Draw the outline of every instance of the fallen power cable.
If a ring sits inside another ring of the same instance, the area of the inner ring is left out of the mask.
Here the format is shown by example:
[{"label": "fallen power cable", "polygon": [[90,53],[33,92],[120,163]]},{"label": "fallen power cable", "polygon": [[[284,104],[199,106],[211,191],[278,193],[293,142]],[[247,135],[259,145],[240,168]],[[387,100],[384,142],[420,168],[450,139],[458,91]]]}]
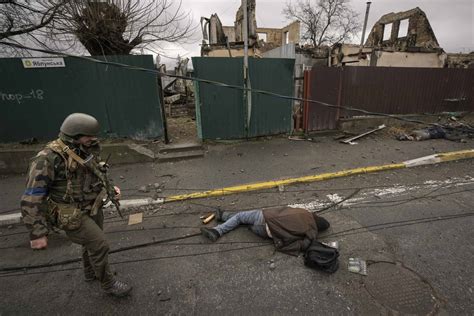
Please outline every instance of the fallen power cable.
[{"label": "fallen power cable", "polygon": [[[330,237],[343,236],[370,232],[380,230],[414,225],[455,219],[474,216],[474,212],[468,212],[470,213],[453,214],[441,216],[437,216],[400,221],[389,222],[371,225],[345,230],[322,236],[321,239],[325,239]],[[45,268],[74,263],[80,261],[80,258],[75,258],[58,262],[27,266],[8,267],[0,268],[0,277],[5,277],[29,275],[26,271],[33,269]],[[146,261],[168,259],[202,255],[241,250],[259,247],[268,246],[272,244],[268,242],[262,242],[263,244],[245,247],[206,252],[168,256],[126,260],[112,263],[113,264],[118,264],[140,262]],[[201,235],[200,233],[198,233],[180,237],[172,238],[124,247],[113,250],[111,253],[116,253],[129,250],[141,248],[161,243],[180,240]],[[20,274],[11,274],[18,271],[24,272]],[[51,271],[44,271],[38,273],[48,273]],[[59,271],[63,270],[55,270]]]},{"label": "fallen power cable", "polygon": [[[157,244],[181,240],[201,235],[199,232],[194,234],[188,234],[184,236],[165,239],[150,242],[123,247],[112,250],[108,253],[117,253],[129,250],[142,248]],[[80,262],[83,258],[75,258],[51,263],[35,265],[26,266],[10,267],[0,268],[0,272],[17,271],[22,270],[43,268],[61,265],[72,264],[70,263]]]}]

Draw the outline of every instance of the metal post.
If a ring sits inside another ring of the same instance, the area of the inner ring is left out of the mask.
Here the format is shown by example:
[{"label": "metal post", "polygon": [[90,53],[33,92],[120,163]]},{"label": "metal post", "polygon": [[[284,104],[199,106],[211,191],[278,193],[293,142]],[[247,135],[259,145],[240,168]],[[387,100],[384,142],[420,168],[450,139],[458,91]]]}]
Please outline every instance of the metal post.
[{"label": "metal post", "polygon": [[371,3],[369,0],[367,3],[365,16],[363,28],[361,39],[360,48],[360,52],[362,52],[363,47],[364,43],[365,35],[367,25],[368,17]]},{"label": "metal post", "polygon": [[246,100],[247,110],[246,132],[248,138],[250,126],[251,106],[251,93],[246,90],[250,88],[249,76],[248,71],[248,13],[247,0],[242,0],[243,19],[242,32],[244,43],[244,70],[243,68],[244,76],[244,103]]},{"label": "metal post", "polygon": [[158,94],[160,102],[160,107],[163,125],[164,141],[165,145],[170,143],[169,138],[167,124],[166,112],[165,107],[164,99],[162,82],[161,75],[157,75],[157,82]]},{"label": "metal post", "polygon": [[248,15],[247,4],[247,0],[242,0],[243,18],[243,24],[242,29],[244,44],[244,79],[248,78],[247,77],[248,61]]}]

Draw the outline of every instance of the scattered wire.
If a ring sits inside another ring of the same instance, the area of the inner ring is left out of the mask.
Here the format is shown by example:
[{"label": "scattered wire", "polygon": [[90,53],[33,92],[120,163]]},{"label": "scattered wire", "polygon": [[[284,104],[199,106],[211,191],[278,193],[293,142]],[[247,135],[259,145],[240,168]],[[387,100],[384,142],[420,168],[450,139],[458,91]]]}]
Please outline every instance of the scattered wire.
[{"label": "scattered wire", "polygon": [[[363,207],[367,208],[374,207],[389,207],[401,205],[410,202],[426,198],[436,198],[466,192],[472,192],[474,189],[469,189],[459,190],[452,192],[443,193],[433,196],[428,196],[442,188],[448,188],[455,183],[452,183],[445,186],[441,186],[421,196],[395,200],[385,201],[373,201],[359,202],[355,204],[347,205],[346,208],[351,209]],[[156,230],[163,229],[193,229],[199,227],[193,226],[164,226],[159,227],[151,227],[139,229],[135,229],[114,231],[106,231],[106,234],[121,233],[140,231]],[[327,206],[322,209],[315,211],[321,214],[334,207],[354,197],[363,188],[357,188],[355,192],[336,203]],[[178,212],[146,216],[146,218],[152,218],[168,216],[195,215],[202,214],[202,211],[196,211],[194,212]],[[210,208],[215,209],[221,209],[230,212],[236,212],[237,210],[224,209],[219,207],[191,202],[188,203]],[[288,206],[285,204],[275,204],[265,206],[255,207],[248,209],[241,209],[237,211],[244,211],[257,208],[262,209],[272,207]],[[8,237],[16,235],[23,235],[27,233],[27,231],[23,231],[2,235],[0,237]],[[105,221],[107,223],[125,222],[126,220],[121,219],[116,221],[113,220]],[[1,249],[13,248],[11,247],[0,248]],[[390,204],[388,205],[379,206],[382,204]]]},{"label": "scattered wire", "polygon": [[[467,217],[474,216],[474,211],[468,213],[454,214],[450,215],[421,218],[401,221],[397,221],[382,223],[344,230],[330,234],[321,236],[320,239],[324,240],[331,237],[344,236],[394,228],[441,221],[456,219]],[[54,272],[76,270],[81,268],[74,268],[35,272],[25,272],[29,269],[45,268],[73,263],[80,261],[80,257],[75,259],[65,260],[60,262],[36,265],[34,266],[12,267],[0,268],[0,278],[5,277],[20,276],[49,273]],[[149,261],[189,257],[243,250],[272,245],[272,242],[261,242],[261,244],[243,247],[220,250],[177,255],[153,257],[149,258],[134,259],[112,262],[112,265],[116,264],[133,263]],[[159,241],[120,248],[110,253],[119,252],[143,247],[164,242],[165,240]],[[196,236],[201,234],[196,234],[171,239],[177,240]],[[23,271],[23,273],[14,273],[18,271]]]},{"label": "scattered wire", "polygon": [[[341,191],[347,191],[371,189],[393,187],[402,186],[398,184],[387,184],[385,185],[379,185],[355,187],[348,187],[344,188],[340,187],[335,187],[315,189],[285,189],[284,193],[293,193],[316,192]],[[240,195],[278,194],[283,194],[275,188],[276,189],[270,190],[251,191],[245,192],[239,192]],[[211,188],[161,188],[162,191],[177,191],[181,190],[186,191],[204,191],[213,189]],[[448,186],[460,184],[474,184],[473,179],[467,179],[469,180],[464,180],[452,182],[445,184]],[[421,187],[425,186],[430,187],[434,185],[433,183],[428,183],[423,182],[419,183],[415,183],[409,184],[412,186]],[[187,201],[187,203],[208,208],[216,209],[220,207],[208,205]],[[0,210],[0,214],[12,212],[19,211],[18,207],[14,209],[4,210]],[[144,197],[166,198],[166,196],[154,196],[142,194],[137,194],[137,196]],[[130,188],[121,189],[121,191],[126,191],[137,190]],[[117,216],[110,216],[106,219],[119,217]],[[192,214],[198,214],[201,212],[195,212]],[[301,185],[310,185],[306,183]]]},{"label": "scattered wire", "polygon": [[[400,202],[400,205],[403,204],[420,199],[426,198],[427,195],[432,193],[440,189],[444,189],[449,188],[458,184],[474,184],[472,181],[459,181],[461,182],[446,183],[442,185],[430,192],[422,196],[405,199],[398,199],[395,201],[372,201],[360,202],[350,207],[357,208],[358,204],[370,205],[383,204],[396,203]],[[203,207],[214,209],[216,210],[219,209],[232,212],[239,211],[243,211],[247,210],[268,208],[273,207],[288,206],[288,204],[261,205],[246,209],[246,208],[235,210],[231,209],[227,207],[209,205],[187,201],[185,199],[184,203],[197,205]],[[187,214],[191,215],[202,214],[202,211],[195,211],[191,212],[178,212],[161,214],[151,215],[147,216],[147,218],[170,216],[182,215]],[[445,196],[459,193],[472,191],[474,189],[466,189],[453,192],[445,193],[438,196]],[[113,220],[114,218],[118,218],[118,215],[114,216],[109,216],[105,222],[110,223],[120,222],[126,220]],[[356,188],[354,189],[360,191],[371,187],[362,187],[360,188]],[[345,198],[342,202],[338,202],[336,205],[341,204],[341,203],[351,198],[351,197]],[[326,206],[325,208],[315,211],[317,212],[321,212],[326,210]],[[384,207],[392,206],[396,206],[399,204],[391,204]],[[334,191],[336,190],[327,189],[326,191]],[[428,187],[434,184],[426,184]],[[333,205],[327,208],[331,208],[335,206]],[[303,191],[312,191],[310,190],[300,190]],[[434,198],[439,195],[431,197]],[[277,191],[276,193],[282,194]],[[299,204],[297,203],[291,203],[294,204]],[[350,188],[352,190],[355,188]]]},{"label": "scattered wire", "polygon": [[[135,259],[112,262],[109,264],[111,265],[142,262],[147,261],[161,260],[188,257],[193,257],[197,256],[229,252],[243,250],[268,246],[274,243],[262,243],[257,245],[242,247],[220,250],[203,252],[187,254],[153,257],[149,258]],[[0,273],[0,278],[16,276],[27,276],[37,274],[45,274],[47,273],[58,272],[75,270],[82,269],[79,267],[75,267],[77,268],[72,268],[52,270],[45,271],[31,272],[27,272],[23,269],[24,273]]]},{"label": "scattered wire", "polygon": [[452,192],[446,193],[442,193],[437,195],[431,196],[429,195],[430,193],[418,197],[414,197],[406,199],[393,200],[387,201],[370,201],[357,203],[353,205],[349,205],[348,208],[375,207],[380,207],[380,204],[388,204],[381,207],[389,207],[402,205],[414,201],[424,199],[432,199],[455,194],[466,192],[470,192],[474,191],[474,189],[463,189],[465,190],[460,190]]},{"label": "scattered wire", "polygon": [[[109,251],[109,254],[121,252],[129,250],[141,248],[157,244],[189,238],[201,235],[199,232],[195,234],[191,234],[180,237],[176,237],[165,239],[129,246],[122,247]],[[30,266],[26,266],[10,267],[0,268],[0,272],[16,271],[18,270],[33,269],[49,267],[68,264],[81,261],[81,258],[77,258],[71,259],[51,263],[34,265]]]},{"label": "scattered wire", "polygon": [[[357,202],[356,204],[344,205],[346,209],[378,207],[390,207],[405,204],[414,201],[427,198],[435,198],[452,195],[465,192],[472,192],[474,189],[465,189],[452,192],[442,193],[432,196],[429,195],[441,189],[450,188],[451,186],[462,183],[471,183],[469,182],[455,182],[446,184],[418,197],[411,197],[407,199],[401,199],[385,201],[367,201]],[[199,227],[193,226],[162,226],[158,227],[152,227],[135,229],[112,231],[106,231],[105,234],[121,233],[125,233],[139,231],[144,231],[166,229],[193,229]],[[288,204],[278,204],[255,207],[247,209],[234,210],[203,204],[188,201],[184,201],[188,203],[217,210],[218,209],[229,212],[233,212],[267,208],[288,206]],[[352,198],[365,188],[357,188],[354,192],[340,201],[329,205],[315,212],[322,214],[335,207]],[[154,218],[168,216],[199,215],[203,213],[202,211],[196,211],[192,212],[177,212],[145,216],[145,218]],[[16,235],[23,235],[27,233],[26,229],[25,231],[17,232],[1,235],[0,238],[4,237],[8,237]],[[106,220],[105,223],[110,223],[125,222],[128,220]],[[14,247],[0,247],[0,249],[8,249]],[[110,218],[116,218],[115,216]]]},{"label": "scattered wire", "polygon": [[349,229],[322,236],[319,238],[326,239],[332,237],[344,236],[381,230],[414,225],[423,223],[427,223],[461,218],[474,216],[474,212],[470,212],[468,213],[455,214],[440,216],[436,216],[432,217],[422,218],[400,221],[389,222],[376,224],[354,228]]},{"label": "scattered wire", "polygon": [[[312,192],[325,191],[333,191],[337,190],[340,191],[345,190],[368,189],[383,188],[387,187],[402,186],[399,184],[384,184],[382,185],[373,185],[358,187],[332,187],[328,188],[306,189],[299,189],[293,190],[285,188],[285,193]],[[212,190],[215,188],[205,187],[184,188],[164,187],[160,187],[160,190],[165,191],[205,191]],[[240,194],[261,194],[259,193],[267,194],[280,194],[281,192],[277,191],[275,187],[275,189],[269,190],[251,191],[245,192],[240,192]],[[461,179],[463,180],[451,182],[451,184],[474,183],[474,179],[466,179],[468,180]],[[418,182],[412,183],[409,185],[416,186],[433,186],[433,183],[428,183],[424,182]],[[136,191],[139,189],[133,188],[121,188],[121,191]],[[310,185],[310,183],[302,183],[299,185]],[[150,194],[146,196],[151,197]],[[165,196],[159,196],[163,198]]]},{"label": "scattered wire", "polygon": [[318,214],[322,214],[335,207],[352,198],[356,195],[362,190],[360,189],[356,189],[355,191],[346,197],[337,202],[331,204],[321,209],[316,211]]}]

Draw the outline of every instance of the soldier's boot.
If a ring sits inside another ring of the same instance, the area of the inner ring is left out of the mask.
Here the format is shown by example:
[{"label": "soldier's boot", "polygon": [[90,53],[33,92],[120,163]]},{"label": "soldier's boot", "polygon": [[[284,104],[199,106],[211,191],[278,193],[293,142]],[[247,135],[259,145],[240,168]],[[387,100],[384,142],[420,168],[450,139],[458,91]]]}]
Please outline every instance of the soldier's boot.
[{"label": "soldier's boot", "polygon": [[104,292],[112,296],[117,297],[123,297],[129,295],[130,291],[132,290],[132,286],[131,286],[124,282],[117,280],[115,280],[110,287],[106,288],[104,288]]}]

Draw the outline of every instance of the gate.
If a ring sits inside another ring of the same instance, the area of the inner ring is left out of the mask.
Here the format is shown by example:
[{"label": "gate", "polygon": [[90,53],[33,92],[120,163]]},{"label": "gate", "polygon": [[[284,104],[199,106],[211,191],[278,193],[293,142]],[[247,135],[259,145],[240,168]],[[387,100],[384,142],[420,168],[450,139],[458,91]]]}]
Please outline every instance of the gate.
[{"label": "gate", "polygon": [[[292,101],[254,92],[251,93],[251,109],[249,114],[247,101],[244,97],[243,90],[215,85],[201,82],[196,82],[196,112],[199,136],[204,139],[235,139],[285,133],[291,132]],[[293,96],[294,86],[293,75],[294,59],[274,59],[270,58],[260,59],[249,58],[249,71],[250,85],[251,89],[263,90],[289,96]],[[243,58],[193,57],[194,75],[198,78],[220,82],[241,87],[244,85],[243,74]]]}]

